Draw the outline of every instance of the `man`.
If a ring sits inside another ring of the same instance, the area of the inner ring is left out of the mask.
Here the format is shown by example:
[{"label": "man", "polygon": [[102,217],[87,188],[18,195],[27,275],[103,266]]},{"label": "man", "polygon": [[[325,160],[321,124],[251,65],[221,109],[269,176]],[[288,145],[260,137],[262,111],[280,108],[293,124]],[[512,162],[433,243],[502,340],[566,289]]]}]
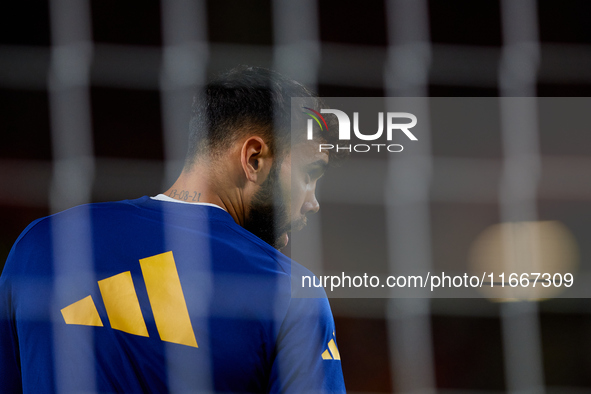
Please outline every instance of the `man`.
[{"label": "man", "polygon": [[[13,246],[0,280],[0,390],[34,392],[295,392],[344,392],[344,387],[333,319],[325,293],[317,293],[318,298],[297,298],[297,288],[292,296],[291,279],[312,273],[274,249],[286,246],[290,232],[305,227],[307,215],[320,209],[314,193],[317,181],[333,158],[318,149],[318,142],[333,142],[326,130],[316,130],[315,140],[306,140],[304,130],[293,138],[290,131],[290,97],[314,97],[305,87],[269,70],[241,66],[215,80],[194,100],[187,159],[181,176],[165,194],[118,202],[83,205],[31,223]],[[314,98],[318,110],[322,104]]]}]

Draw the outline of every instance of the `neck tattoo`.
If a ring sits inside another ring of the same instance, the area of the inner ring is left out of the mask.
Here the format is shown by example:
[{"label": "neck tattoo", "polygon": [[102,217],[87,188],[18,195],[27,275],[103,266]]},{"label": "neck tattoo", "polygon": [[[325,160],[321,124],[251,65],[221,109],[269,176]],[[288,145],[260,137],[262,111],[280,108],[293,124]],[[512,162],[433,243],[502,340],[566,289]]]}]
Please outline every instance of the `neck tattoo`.
[{"label": "neck tattoo", "polygon": [[176,189],[174,189],[170,192],[169,197],[180,200],[185,201],[196,202],[200,202],[200,199],[201,193],[197,193],[196,191],[191,191],[183,190],[179,191]]}]

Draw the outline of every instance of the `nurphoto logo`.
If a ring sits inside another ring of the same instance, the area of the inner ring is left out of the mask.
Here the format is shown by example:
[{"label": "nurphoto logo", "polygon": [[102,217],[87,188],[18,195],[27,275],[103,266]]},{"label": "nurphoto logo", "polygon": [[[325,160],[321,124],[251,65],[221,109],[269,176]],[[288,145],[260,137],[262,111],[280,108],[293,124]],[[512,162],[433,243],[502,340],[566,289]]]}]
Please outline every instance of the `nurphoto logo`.
[{"label": "nurphoto logo", "polygon": [[[353,112],[353,133],[356,138],[363,141],[375,141],[381,138],[384,133],[384,123],[386,123],[386,141],[391,142],[394,136],[401,132],[412,141],[419,141],[416,137],[409,129],[413,128],[417,123],[417,117],[411,113],[403,112],[387,112],[384,116],[384,112],[378,112],[378,130],[372,134],[364,134],[359,129],[359,112]],[[336,109],[321,109],[319,112],[307,107],[303,107],[305,113],[311,117],[307,122],[307,140],[313,140],[313,125],[315,120],[321,130],[328,129],[327,122],[322,114],[330,114],[336,116],[338,123],[338,135],[340,141],[349,141],[352,139],[351,132],[351,122],[349,116],[343,111]],[[359,144],[342,145],[326,144],[319,144],[319,150],[333,150],[340,151],[344,150],[364,153],[371,150],[384,151],[395,153],[403,151],[403,146],[400,144],[373,143],[369,144],[365,143]]]}]

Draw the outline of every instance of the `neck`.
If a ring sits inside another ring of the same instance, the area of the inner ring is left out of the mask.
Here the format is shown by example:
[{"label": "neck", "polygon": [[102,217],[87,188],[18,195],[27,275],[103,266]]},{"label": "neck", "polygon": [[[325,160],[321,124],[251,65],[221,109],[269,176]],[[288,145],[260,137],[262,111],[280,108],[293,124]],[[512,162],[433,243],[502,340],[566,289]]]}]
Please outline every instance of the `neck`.
[{"label": "neck", "polygon": [[[195,166],[189,171],[184,170],[176,181],[164,194],[170,197],[181,201],[192,202],[210,203],[220,206],[232,216],[236,223],[242,226],[245,221],[245,207],[240,189],[236,187],[232,188],[222,187],[218,181],[213,177],[210,169],[200,168],[200,166]],[[202,174],[207,174],[207,176],[202,176]]]}]

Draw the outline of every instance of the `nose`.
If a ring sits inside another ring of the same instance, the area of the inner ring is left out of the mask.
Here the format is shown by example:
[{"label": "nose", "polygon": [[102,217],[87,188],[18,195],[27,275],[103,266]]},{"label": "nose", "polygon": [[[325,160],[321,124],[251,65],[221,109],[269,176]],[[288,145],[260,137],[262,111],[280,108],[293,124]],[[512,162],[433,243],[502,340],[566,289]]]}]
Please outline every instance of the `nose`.
[{"label": "nose", "polygon": [[309,213],[316,213],[318,212],[320,207],[314,192],[312,192],[310,198],[305,201],[302,207],[301,214],[305,215]]}]

